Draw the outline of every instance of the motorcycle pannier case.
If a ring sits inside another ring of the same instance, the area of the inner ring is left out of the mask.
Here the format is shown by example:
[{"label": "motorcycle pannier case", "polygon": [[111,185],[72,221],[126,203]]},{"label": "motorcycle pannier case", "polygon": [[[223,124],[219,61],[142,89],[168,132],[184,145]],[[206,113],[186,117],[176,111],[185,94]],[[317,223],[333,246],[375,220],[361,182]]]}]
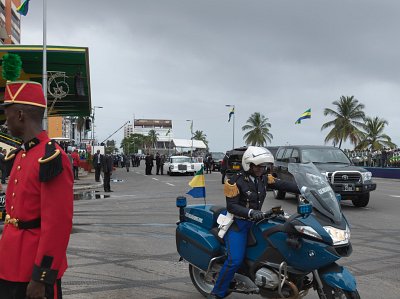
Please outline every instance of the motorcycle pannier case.
[{"label": "motorcycle pannier case", "polygon": [[211,258],[221,255],[220,244],[214,235],[204,228],[189,222],[183,222],[178,225],[176,233],[176,240],[177,250],[181,257],[192,264],[199,268],[203,270],[207,270]]}]

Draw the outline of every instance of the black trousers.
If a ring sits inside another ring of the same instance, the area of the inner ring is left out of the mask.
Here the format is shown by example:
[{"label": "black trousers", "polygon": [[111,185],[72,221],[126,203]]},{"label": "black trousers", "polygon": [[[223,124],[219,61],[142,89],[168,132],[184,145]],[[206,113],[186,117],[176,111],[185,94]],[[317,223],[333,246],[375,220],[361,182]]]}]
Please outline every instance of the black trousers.
[{"label": "black trousers", "polygon": [[[0,279],[0,299],[26,299],[26,291],[28,284],[27,282],[12,282]],[[54,286],[46,285],[45,290],[45,297],[48,299],[62,299],[61,281],[59,278]]]},{"label": "black trousers", "polygon": [[95,166],[95,180],[96,182],[100,181],[101,165],[99,164]]},{"label": "black trousers", "polygon": [[112,190],[110,188],[110,181],[111,173],[109,172],[104,172],[104,181],[103,183],[104,187],[104,191],[108,191]]},{"label": "black trousers", "polygon": [[158,164],[156,166],[156,174],[158,175],[160,172],[161,166],[162,165]]},{"label": "black trousers", "polygon": [[77,166],[73,166],[74,179],[78,179],[79,167]]}]

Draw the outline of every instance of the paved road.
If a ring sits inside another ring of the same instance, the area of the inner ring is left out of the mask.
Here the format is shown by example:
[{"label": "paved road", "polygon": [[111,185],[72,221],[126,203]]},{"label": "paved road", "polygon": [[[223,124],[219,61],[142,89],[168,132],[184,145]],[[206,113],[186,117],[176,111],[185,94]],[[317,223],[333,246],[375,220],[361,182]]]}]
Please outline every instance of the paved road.
[{"label": "paved road", "polygon": [[[111,197],[88,200],[75,201],[74,228],[68,252],[70,267],[63,280],[65,299],[98,298],[187,298],[198,299],[202,298],[192,285],[187,271],[188,265],[178,261],[175,244],[175,223],[178,218],[178,211],[175,205],[175,196],[184,194],[189,190],[187,184],[191,178],[182,176],[143,176],[144,168],[134,168],[128,173],[123,169],[119,169],[112,175],[124,182],[113,182]],[[342,260],[342,264],[348,267],[356,275],[361,298],[366,299],[384,298],[389,299],[398,299],[400,295],[400,223],[398,215],[400,211],[400,181],[378,180],[378,190],[373,193],[370,205],[366,208],[356,208],[346,202],[342,204],[343,210],[352,225],[352,242],[354,251],[351,257]],[[224,205],[219,172],[206,175],[208,203]],[[294,199],[282,201],[275,200],[270,193],[263,208],[281,204],[288,213],[295,211],[296,203]],[[249,296],[233,294],[230,298],[260,298],[257,296]],[[202,200],[188,198],[190,204],[202,202]],[[306,297],[312,299],[318,297],[313,293]],[[98,198],[105,194],[99,188]]]}]

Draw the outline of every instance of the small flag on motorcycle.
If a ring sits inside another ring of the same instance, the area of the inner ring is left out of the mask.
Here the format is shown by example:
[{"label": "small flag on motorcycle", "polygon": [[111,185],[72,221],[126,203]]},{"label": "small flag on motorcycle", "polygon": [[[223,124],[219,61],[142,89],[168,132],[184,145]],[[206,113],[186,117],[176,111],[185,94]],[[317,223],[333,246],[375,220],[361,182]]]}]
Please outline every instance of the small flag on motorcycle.
[{"label": "small flag on motorcycle", "polygon": [[189,183],[189,186],[193,188],[191,190],[186,193],[190,195],[194,198],[206,198],[205,181],[203,165],[200,170],[196,172],[195,176],[193,178]]}]

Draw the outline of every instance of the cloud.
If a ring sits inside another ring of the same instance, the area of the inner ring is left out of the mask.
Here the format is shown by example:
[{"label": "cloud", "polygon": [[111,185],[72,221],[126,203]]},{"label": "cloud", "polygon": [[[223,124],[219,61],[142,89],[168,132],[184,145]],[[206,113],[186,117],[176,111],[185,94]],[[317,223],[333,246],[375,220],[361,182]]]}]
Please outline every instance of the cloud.
[{"label": "cloud", "polygon": [[[83,46],[89,46],[93,105],[106,107],[96,111],[96,134],[100,139],[105,138],[126,121],[135,118],[154,118],[173,119],[175,137],[190,138],[190,133],[185,119],[194,119],[194,130],[202,130],[207,136],[212,150],[225,151],[232,146],[232,123],[227,123],[228,109],[225,104],[236,104],[235,146],[243,145],[241,127],[253,112],[258,111],[268,117],[272,125],[273,144],[322,144],[327,132],[319,130],[323,123],[330,120],[323,116],[323,108],[333,108],[332,103],[343,95],[354,96],[366,106],[366,113],[372,116],[379,115],[390,122],[386,132],[400,145],[400,135],[396,129],[400,126],[395,107],[399,93],[399,58],[400,46],[397,36],[400,21],[397,14],[400,7],[398,1],[306,1],[285,0],[277,1],[219,0],[185,1],[181,0],[145,1],[118,1],[116,5],[108,1],[48,1],[48,44]],[[29,15],[22,20],[22,42],[26,44],[41,44],[42,9],[38,3],[31,2]],[[299,115],[311,106],[313,113],[312,118],[299,125],[293,125]],[[119,141],[123,138],[121,132],[113,137]]]}]

